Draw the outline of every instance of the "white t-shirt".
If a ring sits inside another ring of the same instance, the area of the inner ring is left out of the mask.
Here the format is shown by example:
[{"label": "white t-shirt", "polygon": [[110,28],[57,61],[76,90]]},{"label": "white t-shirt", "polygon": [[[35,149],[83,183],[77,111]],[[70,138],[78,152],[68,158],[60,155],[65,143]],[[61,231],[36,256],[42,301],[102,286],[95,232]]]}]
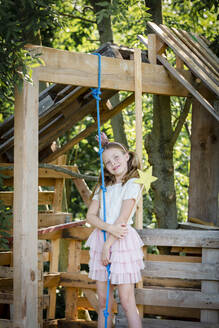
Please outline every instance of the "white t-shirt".
[{"label": "white t-shirt", "polygon": [[[110,224],[112,224],[116,221],[119,216],[123,200],[133,199],[137,199],[141,188],[140,184],[136,183],[135,182],[136,178],[133,178],[128,180],[125,184],[119,183],[109,186],[106,187],[105,199],[106,211],[106,222]],[[101,203],[100,214],[99,214],[101,219],[104,220],[103,209],[103,195],[101,191]],[[98,200],[100,196],[99,189],[95,192],[93,199]],[[132,224],[133,222],[132,217],[133,219],[134,212],[133,214],[129,219],[128,224]]]}]

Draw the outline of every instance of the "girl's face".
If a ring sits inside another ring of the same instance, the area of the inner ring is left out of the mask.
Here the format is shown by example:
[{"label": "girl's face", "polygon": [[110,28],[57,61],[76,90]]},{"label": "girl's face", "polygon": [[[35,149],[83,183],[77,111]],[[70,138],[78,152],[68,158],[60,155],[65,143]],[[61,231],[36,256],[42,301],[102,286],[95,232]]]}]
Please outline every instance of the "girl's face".
[{"label": "girl's face", "polygon": [[123,177],[127,172],[128,168],[127,164],[129,159],[129,155],[126,151],[125,153],[121,150],[117,148],[110,148],[103,151],[103,161],[107,170],[113,175],[115,176],[116,180],[116,182],[121,182]]}]

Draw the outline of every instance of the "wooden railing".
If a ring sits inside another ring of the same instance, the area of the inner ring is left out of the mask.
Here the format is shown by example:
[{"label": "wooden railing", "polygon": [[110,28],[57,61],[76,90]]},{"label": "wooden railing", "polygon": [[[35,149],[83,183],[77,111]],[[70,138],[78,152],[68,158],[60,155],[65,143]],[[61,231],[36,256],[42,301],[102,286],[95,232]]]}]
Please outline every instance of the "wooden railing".
[{"label": "wooden railing", "polygon": [[[144,305],[144,313],[152,315],[160,315],[162,319],[143,318],[143,327],[152,328],[161,328],[165,327],[172,328],[191,328],[199,327],[218,328],[219,326],[219,231],[213,231],[183,230],[145,229],[139,232],[146,246],[166,246],[171,247],[172,251],[176,252],[180,255],[156,255],[146,253],[145,268],[142,273],[144,282],[144,288],[137,288],[135,291],[137,304]],[[116,327],[127,327],[126,319],[119,313],[117,317]],[[187,321],[173,319],[177,317],[187,319]]]}]

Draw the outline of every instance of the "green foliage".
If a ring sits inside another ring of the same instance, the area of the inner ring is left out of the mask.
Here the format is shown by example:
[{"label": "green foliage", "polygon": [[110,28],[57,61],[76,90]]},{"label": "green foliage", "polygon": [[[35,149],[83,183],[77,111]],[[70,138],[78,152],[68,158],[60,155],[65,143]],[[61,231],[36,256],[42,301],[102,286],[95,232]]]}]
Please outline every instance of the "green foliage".
[{"label": "green foliage", "polygon": [[[9,230],[11,229],[12,221],[12,212],[10,207],[6,206],[5,205],[1,199],[0,201],[0,249],[4,249],[7,250],[9,249],[9,245],[8,238],[10,237]],[[0,190],[5,190],[5,188],[3,186],[3,177],[4,177],[1,173],[0,175]]]},{"label": "green foliage", "polygon": [[61,4],[61,0],[33,0],[24,0],[16,1],[6,0],[4,1],[0,1],[0,18],[1,22],[0,27],[0,104],[2,119],[6,118],[13,112],[14,98],[14,86],[16,86],[20,89],[22,88],[23,78],[31,82],[31,71],[29,67],[33,62],[32,58],[24,48],[25,43],[32,43],[39,44],[41,40],[40,31],[45,33],[50,29],[55,29],[59,24],[57,16],[53,14],[52,8],[58,4]]},{"label": "green foliage", "polygon": [[187,30],[185,31],[193,32],[204,35],[211,43],[215,40],[218,34],[218,29],[219,25],[218,20],[218,2],[214,0],[207,0],[203,1],[195,0],[174,0],[172,1],[164,0],[163,7],[163,12],[164,22],[167,26]]}]

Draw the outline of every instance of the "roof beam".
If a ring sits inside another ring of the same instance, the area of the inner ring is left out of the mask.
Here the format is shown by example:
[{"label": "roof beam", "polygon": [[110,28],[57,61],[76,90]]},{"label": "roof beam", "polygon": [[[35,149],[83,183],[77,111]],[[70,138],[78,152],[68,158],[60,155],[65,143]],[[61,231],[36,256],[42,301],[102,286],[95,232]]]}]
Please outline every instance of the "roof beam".
[{"label": "roof beam", "polygon": [[[45,47],[28,45],[27,47],[31,53],[40,55],[40,57],[45,64],[34,69],[38,72],[38,80],[56,83],[70,84],[79,86],[96,87],[98,86],[98,57],[93,55],[82,53],[72,52]],[[134,61],[115,58],[111,58],[102,56],[101,79],[101,88],[120,90],[131,91],[135,91],[134,74]],[[176,81],[170,77],[165,68],[160,65],[142,63],[142,91],[145,93],[179,96],[188,96],[188,91]],[[182,71],[185,76],[186,74],[186,79],[191,80],[190,72]]]}]

